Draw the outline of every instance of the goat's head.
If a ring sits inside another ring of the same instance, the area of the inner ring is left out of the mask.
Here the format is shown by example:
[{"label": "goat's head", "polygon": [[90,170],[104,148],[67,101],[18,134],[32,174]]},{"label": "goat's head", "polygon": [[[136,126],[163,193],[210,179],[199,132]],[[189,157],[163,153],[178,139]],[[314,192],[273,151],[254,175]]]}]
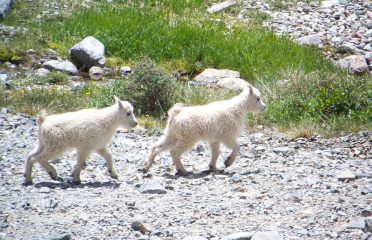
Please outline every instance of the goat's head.
[{"label": "goat's head", "polygon": [[117,105],[118,109],[118,113],[119,125],[120,125],[125,128],[129,129],[133,128],[137,126],[137,121],[133,111],[133,107],[132,104],[126,101],[121,101],[118,97],[114,96],[115,101],[115,105]]},{"label": "goat's head", "polygon": [[247,92],[248,92],[248,107],[250,112],[255,113],[264,112],[266,109],[266,105],[263,101],[261,97],[261,94],[258,89],[254,88],[254,87],[250,85],[243,90]]}]

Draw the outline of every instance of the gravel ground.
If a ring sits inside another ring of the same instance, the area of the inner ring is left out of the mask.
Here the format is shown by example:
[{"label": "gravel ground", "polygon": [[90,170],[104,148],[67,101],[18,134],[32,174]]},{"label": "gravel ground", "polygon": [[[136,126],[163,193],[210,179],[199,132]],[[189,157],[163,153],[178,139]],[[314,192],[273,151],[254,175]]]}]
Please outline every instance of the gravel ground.
[{"label": "gravel ground", "polygon": [[[36,142],[37,130],[34,118],[3,109],[0,114],[0,239],[177,239],[200,240],[204,239],[301,240],[313,239],[317,240],[336,239],[347,240],[372,239],[372,158],[371,151],[372,131],[326,139],[318,136],[307,139],[290,140],[286,135],[264,130],[260,133],[245,133],[239,140],[241,150],[236,162],[222,174],[205,174],[210,154],[206,144],[197,145],[193,150],[183,156],[183,162],[191,174],[187,177],[177,177],[169,155],[165,153],[160,156],[148,174],[143,174],[138,170],[143,167],[149,149],[160,136],[148,136],[145,131],[138,129],[132,132],[119,131],[110,145],[119,175],[119,180],[111,179],[106,169],[104,160],[95,155],[91,157],[87,167],[82,173],[82,185],[71,185],[71,175],[75,162],[75,152],[69,152],[52,162],[63,182],[53,181],[39,165],[35,165],[33,173],[34,185],[22,186],[25,158]],[[229,151],[223,149],[219,161],[219,168],[223,168],[223,159],[229,155]],[[263,231],[271,237],[263,238]]]},{"label": "gravel ground", "polygon": [[[0,119],[0,239],[86,239],[187,239],[240,239],[226,236],[239,233],[248,235],[263,231],[278,233],[280,238],[269,239],[367,239],[372,237],[371,231],[372,179],[372,165],[371,150],[372,132],[365,132],[328,139],[317,136],[309,139],[289,140],[285,134],[269,132],[251,134],[245,133],[239,140],[241,147],[240,155],[232,167],[217,175],[202,173],[207,169],[209,150],[205,144],[200,144],[183,156],[183,162],[191,174],[187,177],[177,177],[169,154],[164,153],[156,161],[149,174],[144,175],[139,171],[145,163],[148,150],[161,135],[148,136],[141,128],[131,132],[119,131],[110,145],[119,174],[119,180],[111,179],[106,169],[104,160],[95,155],[91,157],[87,167],[82,173],[82,185],[71,185],[71,174],[76,157],[73,151],[67,153],[53,163],[64,182],[53,181],[39,165],[35,165],[33,173],[34,185],[22,186],[25,156],[34,146],[37,136],[37,129],[34,118],[21,114],[13,114],[3,108]],[[223,159],[229,155],[229,150],[222,150],[218,166],[222,169]]]}]

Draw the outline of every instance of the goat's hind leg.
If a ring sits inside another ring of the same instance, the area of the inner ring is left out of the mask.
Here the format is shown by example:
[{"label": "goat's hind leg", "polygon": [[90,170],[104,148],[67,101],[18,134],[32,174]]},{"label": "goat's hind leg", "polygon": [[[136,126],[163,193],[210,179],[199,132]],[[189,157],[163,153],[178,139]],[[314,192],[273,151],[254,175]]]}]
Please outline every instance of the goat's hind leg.
[{"label": "goat's hind leg", "polygon": [[38,159],[37,155],[39,155],[43,149],[41,145],[39,145],[33,149],[27,157],[26,162],[26,164],[24,174],[25,179],[24,183],[25,185],[29,185],[32,184],[32,169],[34,164]]},{"label": "goat's hind leg", "polygon": [[167,136],[163,136],[152,148],[150,152],[150,154],[148,158],[148,161],[144,167],[143,170],[144,173],[147,173],[151,167],[154,161],[156,156],[162,152],[172,148],[175,144],[177,142],[176,139],[169,135],[165,135]]},{"label": "goat's hind leg", "polygon": [[209,165],[209,171],[207,172],[212,172],[217,173],[217,169],[216,164],[218,157],[220,153],[220,142],[211,142],[209,143],[211,150],[211,157]]},{"label": "goat's hind leg", "polygon": [[177,142],[177,146],[170,151],[171,156],[176,168],[178,174],[179,174],[182,176],[187,176],[188,174],[181,161],[181,155],[186,151],[192,147],[193,143],[191,142],[184,142],[180,140]]}]

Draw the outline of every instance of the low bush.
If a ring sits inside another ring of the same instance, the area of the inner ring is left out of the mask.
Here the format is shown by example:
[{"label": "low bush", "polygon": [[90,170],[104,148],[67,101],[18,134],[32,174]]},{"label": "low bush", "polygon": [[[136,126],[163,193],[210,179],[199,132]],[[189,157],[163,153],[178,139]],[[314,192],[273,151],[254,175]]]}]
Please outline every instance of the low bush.
[{"label": "low bush", "polygon": [[141,115],[146,114],[152,114],[156,116],[164,115],[167,111],[174,103],[175,98],[178,85],[175,79],[167,72],[148,57],[143,57],[134,68],[133,73],[129,76],[127,84],[123,84],[123,96],[134,105],[137,113]]}]

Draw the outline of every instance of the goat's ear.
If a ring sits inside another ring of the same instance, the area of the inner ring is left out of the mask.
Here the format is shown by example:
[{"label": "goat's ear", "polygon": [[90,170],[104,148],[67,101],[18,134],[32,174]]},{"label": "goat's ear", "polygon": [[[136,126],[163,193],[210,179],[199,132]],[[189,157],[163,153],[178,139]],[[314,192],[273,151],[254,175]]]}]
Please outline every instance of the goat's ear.
[{"label": "goat's ear", "polygon": [[253,95],[253,90],[252,85],[249,84],[249,88],[248,86],[249,90],[249,95]]},{"label": "goat's ear", "polygon": [[120,107],[122,110],[123,106],[123,105],[120,99],[116,96],[114,96],[115,102],[115,103],[119,105],[119,109]]}]

